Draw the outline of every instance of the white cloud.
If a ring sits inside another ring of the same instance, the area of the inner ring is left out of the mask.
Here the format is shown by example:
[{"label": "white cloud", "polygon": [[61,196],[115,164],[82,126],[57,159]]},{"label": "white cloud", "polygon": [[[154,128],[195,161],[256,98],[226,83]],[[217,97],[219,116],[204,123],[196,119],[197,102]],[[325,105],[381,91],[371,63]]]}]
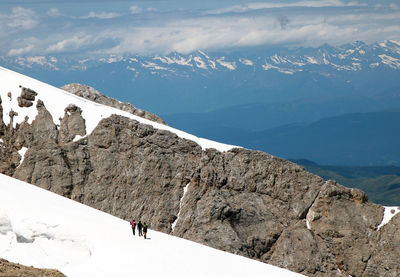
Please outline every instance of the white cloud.
[{"label": "white cloud", "polygon": [[8,55],[11,56],[16,56],[25,54],[29,53],[33,50],[34,46],[32,45],[28,45],[28,46],[21,48],[13,49],[9,50]]},{"label": "white cloud", "polygon": [[[379,24],[373,28],[367,22],[368,26],[361,24],[343,24],[340,17],[338,25],[334,17],[328,18],[324,16],[310,17],[306,15],[300,16],[293,16],[285,24],[285,28],[282,28],[282,21],[277,17],[270,16],[246,17],[227,16],[221,17],[206,17],[194,19],[185,19],[168,22],[164,26],[146,27],[138,27],[127,29],[121,29],[113,34],[118,41],[120,41],[118,45],[108,50],[108,53],[118,54],[131,53],[166,52],[175,51],[185,53],[200,49],[223,49],[229,47],[241,47],[263,45],[294,44],[298,45],[313,46],[325,43],[338,44],[349,42],[359,39],[368,40],[383,31]],[[393,28],[386,28],[385,35],[398,32]],[[361,22],[367,20],[360,17]]]},{"label": "white cloud", "polygon": [[34,28],[37,24],[36,15],[34,11],[30,9],[26,9],[22,7],[15,7],[17,8],[13,8],[11,14],[7,15],[2,14],[0,17],[4,20],[1,20],[3,25],[5,22],[8,27],[25,29],[25,30]]},{"label": "white cloud", "polygon": [[46,53],[62,52],[66,51],[66,52],[78,49],[82,47],[85,47],[91,44],[92,38],[90,35],[80,35],[82,36],[74,35],[76,36],[59,41],[56,43],[51,45],[46,49]]},{"label": "white cloud", "polygon": [[332,7],[355,6],[363,6],[366,4],[361,4],[357,2],[351,2],[347,4],[339,0],[312,0],[308,1],[302,1],[286,3],[282,2],[268,3],[262,2],[246,3],[248,4],[237,5],[225,8],[214,10],[207,12],[209,14],[220,14],[232,12],[237,13],[245,12],[253,10],[266,9],[282,8],[293,7]]},{"label": "white cloud", "polygon": [[[364,7],[356,2],[346,2],[338,0],[305,0],[291,3],[266,2],[252,3],[230,7],[224,10],[244,11],[215,14],[206,14],[201,11],[188,12],[176,10],[165,12],[155,10],[150,13],[148,7],[131,6],[129,10],[115,13],[101,11],[88,13],[85,17],[65,16],[54,18],[61,13],[56,7],[47,11],[47,16],[39,16],[32,10],[17,7],[8,14],[0,14],[0,52],[16,56],[25,54],[42,55],[51,53],[74,52],[90,55],[94,53],[99,54],[164,53],[175,51],[186,53],[196,50],[213,50],[237,47],[268,45],[291,45],[316,46],[325,43],[337,45],[358,40],[367,42],[381,41],[387,39],[400,40],[399,9],[393,9],[388,6],[382,8]],[[265,7],[279,7],[284,7],[284,9],[269,9]],[[98,19],[116,19],[108,22]],[[26,39],[33,36],[37,39]],[[134,14],[142,13],[140,17]]]},{"label": "white cloud", "polygon": [[109,12],[95,12],[91,11],[87,16],[80,17],[83,19],[90,19],[94,18],[101,19],[109,19],[116,18],[121,16],[121,14]]},{"label": "white cloud", "polygon": [[133,14],[137,14],[142,12],[142,8],[141,8],[137,6],[131,6],[129,9],[132,15]]},{"label": "white cloud", "polygon": [[47,15],[54,17],[57,17],[62,15],[60,11],[58,11],[60,10],[56,8],[52,8],[47,11]]}]

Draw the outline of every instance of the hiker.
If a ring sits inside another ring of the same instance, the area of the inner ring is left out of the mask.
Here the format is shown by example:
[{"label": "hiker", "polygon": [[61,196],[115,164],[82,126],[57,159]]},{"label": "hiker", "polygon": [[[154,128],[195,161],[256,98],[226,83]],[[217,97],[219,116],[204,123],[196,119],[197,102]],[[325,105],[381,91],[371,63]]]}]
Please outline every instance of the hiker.
[{"label": "hiker", "polygon": [[146,239],[147,229],[148,226],[147,226],[145,222],[143,225],[143,233],[144,239]]},{"label": "hiker", "polygon": [[134,236],[135,234],[136,223],[134,219],[132,219],[132,221],[130,223],[132,228],[133,234]]},{"label": "hiker", "polygon": [[138,228],[139,236],[142,236],[142,228],[143,226],[140,220],[139,221],[139,222],[137,226]]}]

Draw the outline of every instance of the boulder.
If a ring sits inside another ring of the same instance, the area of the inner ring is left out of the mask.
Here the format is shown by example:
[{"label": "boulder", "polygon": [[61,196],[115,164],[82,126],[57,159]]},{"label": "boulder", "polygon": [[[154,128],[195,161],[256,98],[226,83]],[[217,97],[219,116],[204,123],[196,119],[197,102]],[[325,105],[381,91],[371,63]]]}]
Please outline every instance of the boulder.
[{"label": "boulder", "polygon": [[[17,100],[19,107],[30,107],[33,105],[33,101],[34,101],[37,94],[34,90],[20,86],[21,90],[21,93],[19,97],[17,97]],[[11,92],[9,95],[11,101]]]}]

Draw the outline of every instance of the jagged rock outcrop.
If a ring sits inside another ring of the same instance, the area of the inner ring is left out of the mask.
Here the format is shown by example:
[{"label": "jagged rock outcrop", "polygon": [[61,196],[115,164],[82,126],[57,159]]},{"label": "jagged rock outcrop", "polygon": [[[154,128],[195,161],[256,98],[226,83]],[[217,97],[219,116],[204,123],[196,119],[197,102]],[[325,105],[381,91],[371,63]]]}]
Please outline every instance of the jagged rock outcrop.
[{"label": "jagged rock outcrop", "polygon": [[136,108],[131,103],[121,102],[115,99],[106,96],[102,94],[93,88],[88,86],[76,83],[71,84],[67,84],[60,88],[64,90],[94,102],[110,106],[130,113],[162,124],[166,124],[160,117],[152,113]]},{"label": "jagged rock outcrop", "polygon": [[82,136],[82,137],[86,135],[86,128],[85,121],[81,114],[82,114],[82,110],[78,107],[74,105],[70,104],[65,109],[64,117],[60,119],[59,140],[61,142],[70,142],[77,136]]},{"label": "jagged rock outcrop", "polygon": [[[31,89],[20,86],[21,90],[21,92],[20,96],[17,97],[17,100],[19,107],[28,107],[32,106],[36,96],[37,96],[37,93]],[[10,92],[9,96],[11,99],[11,95],[12,95]]]},{"label": "jagged rock outcrop", "polygon": [[1,172],[47,189],[125,219],[136,218],[149,223],[151,228],[208,245],[220,249],[270,263],[311,276],[372,276],[376,275],[393,276],[400,274],[398,229],[399,225],[399,214],[381,229],[377,229],[383,217],[383,208],[368,201],[367,197],[361,190],[345,188],[332,181],[326,182],[297,165],[262,152],[236,148],[226,152],[209,149],[205,151],[194,142],[180,138],[175,134],[116,115],[101,120],[92,133],[76,141],[72,137],[82,134],[84,123],[79,107],[67,105],[60,127],[56,126],[42,101],[37,100],[38,113],[31,125],[26,121],[5,132],[1,139],[8,142],[4,149],[19,156],[18,151],[22,146],[28,149],[21,164],[13,162],[14,169],[10,160],[2,160]]},{"label": "jagged rock outcrop", "polygon": [[3,117],[3,113],[2,100],[0,96],[0,172],[11,176],[14,172],[21,158],[17,151],[18,151],[12,140],[14,136],[14,130],[12,120],[15,114],[14,112],[10,112],[9,116],[11,121],[8,127],[4,122]]},{"label": "jagged rock outcrop", "polygon": [[59,270],[49,269],[40,269],[32,267],[25,266],[20,264],[10,262],[4,259],[0,259],[0,277],[10,277],[14,276],[25,277],[39,277],[37,276],[46,277],[65,277],[65,275],[58,271]]}]

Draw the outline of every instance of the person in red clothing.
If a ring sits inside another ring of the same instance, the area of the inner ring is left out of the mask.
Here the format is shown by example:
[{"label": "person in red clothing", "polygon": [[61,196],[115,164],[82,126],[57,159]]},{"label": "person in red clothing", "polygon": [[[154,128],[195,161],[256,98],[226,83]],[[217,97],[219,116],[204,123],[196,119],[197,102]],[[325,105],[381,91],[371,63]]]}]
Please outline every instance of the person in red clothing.
[{"label": "person in red clothing", "polygon": [[136,223],[134,219],[132,219],[132,221],[130,223],[132,228],[133,234],[134,236],[135,234]]}]

